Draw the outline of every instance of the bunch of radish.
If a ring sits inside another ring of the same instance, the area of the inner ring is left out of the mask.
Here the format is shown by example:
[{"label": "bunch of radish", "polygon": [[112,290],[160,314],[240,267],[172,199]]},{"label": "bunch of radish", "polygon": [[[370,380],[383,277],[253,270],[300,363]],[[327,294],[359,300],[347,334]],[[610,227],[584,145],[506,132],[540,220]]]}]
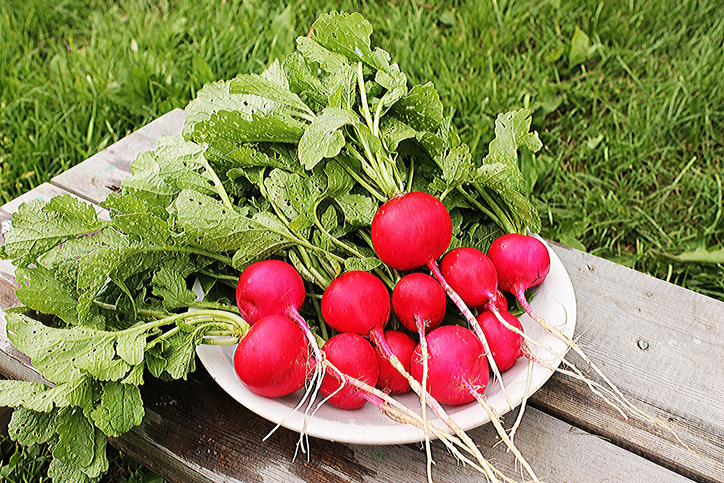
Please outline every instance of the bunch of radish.
[{"label": "bunch of radish", "polygon": [[[532,362],[546,364],[533,356],[530,345],[540,345],[526,335],[518,319],[507,311],[507,300],[501,290],[512,294],[524,310],[545,329],[559,337],[597,369],[575,343],[533,311],[525,297],[525,291],[543,282],[550,269],[548,249],[536,238],[518,234],[503,235],[494,241],[486,254],[470,246],[448,250],[452,239],[452,220],[444,204],[425,192],[411,192],[392,198],[379,208],[371,224],[371,242],[380,260],[401,275],[392,291],[372,273],[356,270],[342,273],[325,288],[320,309],[323,322],[337,333],[321,345],[299,312],[306,294],[302,278],[291,265],[279,260],[266,260],[252,264],[242,273],[237,286],[237,303],[241,314],[252,327],[237,347],[234,358],[235,369],[242,383],[257,394],[276,398],[307,387],[306,395],[320,393],[324,402],[352,411],[369,402],[394,419],[423,427],[425,434],[429,474],[432,461],[428,433],[434,429],[427,421],[428,407],[452,431],[456,444],[475,458],[478,468],[492,481],[497,481],[497,472],[484,458],[477,447],[447,413],[445,407],[477,402],[484,408],[499,434],[534,482],[539,480],[512,441],[525,405],[525,395],[518,420],[509,436],[484,396],[492,377],[498,382],[511,410],[514,406],[505,389],[501,375],[521,357],[529,358],[529,381]],[[420,397],[422,411],[421,419],[390,396],[412,390]],[[467,327],[444,323],[448,298],[465,319]],[[393,312],[405,330],[385,330]],[[632,408],[605,375],[612,392]],[[451,440],[444,433],[433,431],[449,445]],[[574,368],[572,373],[583,376]]]}]

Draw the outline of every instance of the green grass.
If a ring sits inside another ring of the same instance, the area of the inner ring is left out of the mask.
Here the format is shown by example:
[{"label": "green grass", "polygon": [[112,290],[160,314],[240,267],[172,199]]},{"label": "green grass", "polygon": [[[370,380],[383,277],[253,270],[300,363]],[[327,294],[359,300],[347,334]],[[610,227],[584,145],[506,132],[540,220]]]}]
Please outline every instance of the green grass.
[{"label": "green grass", "polygon": [[9,0],[0,8],[0,199],[5,202],[51,178],[174,107],[183,107],[205,82],[261,70],[274,58],[292,50],[295,36],[306,34],[317,14],[333,9],[362,12],[375,27],[372,41],[392,54],[412,83],[434,82],[448,108],[456,110],[455,124],[478,157],[485,153],[497,113],[525,106],[534,112],[534,124],[546,148],[537,156],[523,155],[522,166],[544,221],[543,235],[724,301],[724,265],[712,262],[680,263],[665,255],[691,252],[700,247],[723,250],[722,179],[724,164],[724,7],[719,0],[602,1],[598,0],[563,1],[373,2],[327,2],[320,0],[292,3],[256,1],[143,2]]}]

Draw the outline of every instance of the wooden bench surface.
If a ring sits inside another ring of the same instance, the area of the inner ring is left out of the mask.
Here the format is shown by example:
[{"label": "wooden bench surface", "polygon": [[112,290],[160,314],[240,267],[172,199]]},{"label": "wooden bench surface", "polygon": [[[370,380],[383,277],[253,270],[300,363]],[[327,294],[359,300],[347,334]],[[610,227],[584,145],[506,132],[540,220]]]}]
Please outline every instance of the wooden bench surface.
[{"label": "wooden bench surface", "polygon": [[[586,352],[634,404],[670,425],[686,447],[667,431],[633,418],[626,420],[590,392],[584,384],[557,373],[533,397],[515,441],[542,480],[550,482],[686,482],[723,482],[724,474],[724,303],[574,249],[552,244],[568,272],[576,292],[578,316],[576,336]],[[142,390],[147,412],[142,424],[121,437],[112,439],[110,443],[172,482],[384,482],[425,481],[425,454],[420,445],[376,446],[348,445],[313,439],[308,460],[304,455],[294,458],[298,434],[281,428],[268,441],[261,440],[274,425],[252,413],[226,394],[199,365],[186,381],[165,382],[148,378]],[[12,214],[23,201],[69,193],[96,205],[129,174],[129,165],[138,153],[153,149],[159,136],[180,134],[185,113],[177,108],[47,183],[0,208],[2,232],[9,230]],[[16,351],[5,335],[4,320],[0,315],[0,376],[29,380],[43,380],[23,355]],[[487,458],[509,475],[521,475],[520,469],[506,452],[490,424],[468,432]],[[433,443],[435,481],[446,482],[482,481],[481,475],[457,463],[441,443]],[[12,264],[0,260],[0,310],[16,303]],[[516,412],[505,418],[509,426]]]}]

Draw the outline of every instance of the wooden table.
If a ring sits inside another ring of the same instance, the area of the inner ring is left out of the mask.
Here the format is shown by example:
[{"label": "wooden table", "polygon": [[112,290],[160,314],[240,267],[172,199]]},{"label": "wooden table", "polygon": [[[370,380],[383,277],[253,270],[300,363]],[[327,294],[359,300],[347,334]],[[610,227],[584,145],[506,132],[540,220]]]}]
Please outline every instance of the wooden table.
[{"label": "wooden table", "polygon": [[[635,419],[623,420],[615,411],[591,394],[586,385],[556,374],[532,399],[516,441],[540,478],[550,482],[724,482],[724,303],[565,246],[553,245],[572,279],[577,299],[579,343],[633,403],[671,425],[688,448],[676,441],[672,434]],[[226,394],[200,366],[186,381],[165,382],[149,379],[142,390],[147,412],[142,425],[110,443],[172,482],[333,482],[392,482],[425,481],[425,455],[419,445],[385,446],[354,446],[312,439],[310,459],[293,458],[298,435],[283,429],[265,442],[261,441],[273,425],[250,412]],[[75,167],[0,208],[3,232],[8,230],[10,217],[22,201],[70,193],[96,205],[129,174],[129,165],[138,153],[153,149],[158,136],[180,134],[185,112],[174,110]],[[8,378],[42,380],[26,358],[12,347],[5,335],[4,320],[0,320],[0,374]],[[469,432],[487,457],[509,475],[521,475],[512,457],[505,452],[490,424]],[[458,464],[440,443],[434,443],[435,479],[440,482],[482,481],[480,474]],[[13,266],[0,261],[0,309],[15,304]]]}]

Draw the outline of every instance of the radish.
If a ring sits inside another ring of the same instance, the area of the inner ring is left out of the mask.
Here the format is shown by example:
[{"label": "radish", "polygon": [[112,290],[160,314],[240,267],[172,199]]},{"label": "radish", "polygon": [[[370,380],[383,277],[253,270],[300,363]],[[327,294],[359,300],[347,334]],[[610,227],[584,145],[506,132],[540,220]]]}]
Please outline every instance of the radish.
[{"label": "radish", "polygon": [[490,300],[494,300],[498,295],[498,276],[494,264],[483,252],[471,247],[460,247],[452,250],[445,254],[440,263],[440,270],[449,284],[469,307],[485,307]]},{"label": "radish", "polygon": [[[341,333],[331,338],[324,344],[323,349],[327,361],[347,377],[354,378],[372,386],[376,385],[379,374],[377,359],[374,348],[365,338],[353,333]],[[342,385],[335,371],[327,371],[320,388],[320,392],[332,405],[345,409],[356,409],[362,407],[367,400],[357,386],[349,384]]]},{"label": "radish", "polygon": [[[439,327],[427,334],[426,339],[429,352],[429,374],[427,389],[431,396],[443,403],[453,405],[465,404],[473,401],[475,397],[463,381],[467,381],[474,387],[477,392],[483,393],[487,386],[489,378],[489,370],[483,347],[476,335],[466,328],[455,325],[448,325]],[[418,381],[422,379],[423,364],[421,348],[419,344],[413,353],[411,364],[411,373]]]},{"label": "radish", "polygon": [[[498,418],[483,396],[489,380],[488,362],[483,352],[483,345],[478,337],[468,329],[456,325],[440,326],[426,336],[428,349],[430,353],[429,366],[428,392],[441,402],[453,405],[465,404],[476,400],[486,411],[501,438],[531,476],[534,481],[539,481],[532,469],[520,452],[507,435]],[[412,375],[417,379],[421,378],[423,368],[421,348],[419,344],[413,353],[411,364]]]},{"label": "radish", "polygon": [[[495,315],[489,311],[483,311],[476,318],[488,341],[492,355],[496,362],[501,373],[512,367],[519,357],[525,355],[523,348],[524,341],[523,337],[509,329],[500,323]],[[507,311],[500,311],[500,315],[511,325],[517,328],[522,332],[523,327],[519,320]]]},{"label": "radish", "polygon": [[381,332],[387,323],[391,312],[390,296],[383,282],[369,272],[355,270],[344,273],[332,281],[325,290],[322,297],[321,306],[322,316],[328,325],[339,332],[350,332],[367,337],[374,328]]},{"label": "radish", "polygon": [[377,210],[371,225],[371,235],[373,247],[380,260],[393,269],[407,271],[427,265],[429,262],[437,260],[447,250],[452,238],[452,221],[446,208],[436,197],[423,192],[411,192],[390,199]]},{"label": "radish", "polygon": [[280,260],[269,259],[253,263],[242,272],[236,287],[236,300],[241,316],[251,325],[261,318],[271,314],[284,315],[290,318],[290,312],[297,312],[304,302],[305,296],[305,290],[302,278],[296,270],[289,264]]},{"label": "radish", "polygon": [[304,386],[307,374],[308,348],[306,338],[296,323],[284,316],[271,315],[258,320],[240,340],[233,357],[234,369],[241,382],[253,393],[268,397],[280,397],[299,390]]},{"label": "radish", "polygon": [[[411,389],[406,379],[396,370],[378,347],[375,347],[379,371],[379,377],[377,383],[377,387],[386,393],[391,394],[402,394],[410,391]],[[384,335],[392,351],[401,362],[405,370],[409,372],[411,356],[417,344],[413,338],[403,332],[391,330],[385,332]]]},{"label": "radish", "polygon": [[447,298],[444,289],[435,279],[424,273],[414,272],[403,277],[395,286],[392,293],[392,307],[395,314],[405,328],[420,335],[420,326],[423,330],[423,334],[439,326],[445,315]]}]

